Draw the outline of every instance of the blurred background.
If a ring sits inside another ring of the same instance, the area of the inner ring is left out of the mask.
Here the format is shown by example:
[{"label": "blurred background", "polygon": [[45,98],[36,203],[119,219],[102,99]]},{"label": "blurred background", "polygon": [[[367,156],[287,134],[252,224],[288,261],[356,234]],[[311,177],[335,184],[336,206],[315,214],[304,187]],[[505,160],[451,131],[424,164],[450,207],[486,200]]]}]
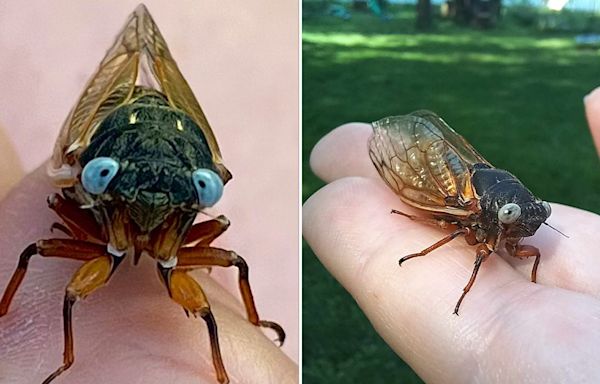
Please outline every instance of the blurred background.
[{"label": "blurred background", "polygon": [[[590,0],[509,1],[503,0],[328,1],[304,0],[303,6],[303,200],[307,198],[324,184],[311,173],[308,163],[310,151],[320,138],[338,125],[352,121],[370,122],[385,116],[404,114],[423,107],[437,112],[496,167],[510,170],[537,195],[545,199],[600,213],[600,166],[584,116],[583,97],[600,84],[600,1]],[[305,242],[303,248],[303,372],[305,383],[421,383],[419,379],[376,334],[349,294],[327,273]]]}]

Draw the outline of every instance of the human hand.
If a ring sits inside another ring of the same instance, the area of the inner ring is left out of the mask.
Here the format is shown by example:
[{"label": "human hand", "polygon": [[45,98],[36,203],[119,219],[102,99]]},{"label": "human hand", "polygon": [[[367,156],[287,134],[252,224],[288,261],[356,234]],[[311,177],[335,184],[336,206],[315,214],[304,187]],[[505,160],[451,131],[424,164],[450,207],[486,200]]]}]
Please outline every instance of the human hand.
[{"label": "human hand", "polygon": [[6,132],[0,124],[0,201],[8,192],[23,176],[23,169],[18,159],[18,155],[14,149]]},{"label": "human hand", "polygon": [[574,382],[596,382],[600,380],[600,368],[595,362],[600,349],[600,261],[597,240],[600,229],[600,216],[588,212],[554,203],[550,223],[569,233],[567,239],[544,225],[524,243],[539,247],[542,256],[538,272],[538,285],[529,282],[532,260],[521,260],[502,254],[494,254],[485,261],[472,288],[461,307],[460,316],[452,316],[452,310],[470,276],[475,258],[475,249],[458,239],[422,258],[409,261],[398,268],[398,260],[403,256],[420,251],[446,235],[447,231],[413,222],[405,218],[389,214],[391,208],[418,213],[404,204],[381,180],[367,155],[367,140],[372,131],[369,125],[354,123],[337,128],[315,146],[311,156],[311,166],[316,175],[329,183],[308,199],[303,208],[303,235],[324,265],[353,296],[379,333],[394,350],[428,383],[467,382],[503,383]]},{"label": "human hand", "polygon": [[586,115],[592,136],[594,140],[595,145],[599,155],[600,155],[600,87],[598,87],[585,97],[584,100]]},{"label": "human hand", "polygon": [[[186,318],[181,308],[171,300],[155,275],[155,267],[149,258],[141,258],[139,267],[125,261],[107,285],[75,305],[74,316],[75,363],[56,383],[140,382],[151,383],[216,383],[205,322],[198,318]],[[26,277],[7,314],[0,319],[0,383],[39,383],[62,363],[62,298],[66,284],[80,263],[52,258],[33,257]],[[269,338],[275,338],[274,332],[261,330],[248,322],[239,298],[233,296],[203,271],[193,273],[204,288],[217,321],[224,364],[233,383],[297,383],[297,366]],[[37,239],[50,237],[49,227],[57,219],[45,204],[45,197],[54,191],[41,167],[25,178],[0,204],[0,284],[2,292],[17,263],[19,254],[26,245]]]}]

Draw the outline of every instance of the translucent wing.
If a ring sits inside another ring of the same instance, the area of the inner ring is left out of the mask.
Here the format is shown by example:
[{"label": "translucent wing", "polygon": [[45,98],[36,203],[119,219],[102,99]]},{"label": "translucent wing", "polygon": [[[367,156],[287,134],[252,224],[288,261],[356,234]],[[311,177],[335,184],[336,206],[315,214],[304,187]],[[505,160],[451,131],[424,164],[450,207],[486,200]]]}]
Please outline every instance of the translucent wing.
[{"label": "translucent wing", "polygon": [[164,94],[171,106],[186,113],[198,124],[207,140],[213,160],[226,183],[232,176],[222,163],[222,158],[216,139],[208,122],[192,91],[179,70],[169,51],[166,43],[153,19],[144,5],[140,5],[130,17],[123,29],[101,63],[99,68],[87,85],[81,97],[67,118],[59,135],[54,151],[52,161],[48,169],[50,174],[58,185],[65,186],[72,185],[75,181],[78,173],[77,162],[79,155],[89,144],[90,140],[101,121],[116,108],[130,100],[138,83],[143,82],[145,87],[149,85]]},{"label": "translucent wing", "polygon": [[471,182],[471,172],[473,164],[481,163],[490,165],[476,150],[434,113],[429,111],[417,111],[408,115],[385,118],[373,123],[373,134],[369,141],[369,154],[380,175],[393,190],[407,203],[417,208],[459,216],[468,216],[476,210],[477,202]]}]

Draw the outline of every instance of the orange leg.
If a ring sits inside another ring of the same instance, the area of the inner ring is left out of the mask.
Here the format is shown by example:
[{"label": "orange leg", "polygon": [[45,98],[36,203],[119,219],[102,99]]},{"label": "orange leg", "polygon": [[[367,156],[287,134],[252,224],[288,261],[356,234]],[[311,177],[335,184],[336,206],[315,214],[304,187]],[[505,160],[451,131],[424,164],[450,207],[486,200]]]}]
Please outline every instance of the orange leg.
[{"label": "orange leg", "polygon": [[48,240],[41,240],[28,246],[20,255],[18,265],[9,282],[0,303],[0,317],[6,314],[12,300],[26,273],[30,258],[37,254],[44,257],[56,257],[84,261],[91,260],[106,254],[106,246],[79,240],[69,239],[50,239]]},{"label": "orange leg", "polygon": [[215,239],[228,229],[230,222],[223,214],[217,217],[218,218],[195,224],[191,227],[183,243],[187,246],[200,245],[208,246]]},{"label": "orange leg", "polygon": [[195,316],[199,315],[207,323],[211,347],[213,363],[219,383],[230,383],[223,363],[219,345],[217,325],[204,292],[199,284],[183,270],[167,270],[158,268],[164,278],[171,298],[176,302],[183,307],[186,313],[191,313]]},{"label": "orange leg", "polygon": [[424,256],[443,245],[444,245],[461,235],[469,235],[472,231],[468,228],[460,228],[443,238],[437,242],[418,253],[412,254],[402,257],[399,261],[400,266],[406,261],[413,258],[418,257]]},{"label": "orange leg", "polygon": [[437,226],[446,229],[453,229],[457,227],[457,225],[450,222],[446,220],[439,218],[422,217],[420,216],[408,214],[404,212],[398,210],[392,209],[391,212],[393,214],[397,214],[408,218],[414,221],[421,222],[431,225]]},{"label": "orange leg", "polygon": [[477,254],[472,274],[467,285],[464,287],[463,292],[456,305],[453,313],[458,316],[458,311],[461,304],[465,296],[469,292],[475,281],[477,274],[482,263],[490,255],[492,251],[488,248],[487,244],[483,243],[485,244],[480,244],[477,248]]},{"label": "orange leg", "polygon": [[72,324],[72,309],[77,300],[84,298],[103,285],[108,281],[115,266],[112,256],[105,255],[86,262],[79,269],[74,275],[66,289],[63,308],[64,343],[63,364],[45,379],[42,384],[48,384],[65,371],[74,363],[74,348]]},{"label": "orange leg", "polygon": [[278,335],[277,341],[282,345],[285,339],[285,333],[282,327],[277,323],[270,321],[260,320],[253,297],[249,282],[249,275],[248,266],[245,260],[234,252],[212,247],[198,246],[193,247],[185,247],[181,248],[178,254],[178,261],[177,268],[184,267],[216,266],[227,267],[236,266],[239,271],[239,287],[241,294],[247,313],[248,319],[252,324],[273,329]]},{"label": "orange leg", "polygon": [[69,228],[62,224],[57,222],[56,222],[51,225],[50,229],[51,233],[55,233],[53,232],[58,231],[62,232],[71,238],[76,238],[76,236]]},{"label": "orange leg", "polygon": [[[195,224],[191,227],[183,243],[186,246],[195,246],[197,245],[208,246],[218,237],[230,227],[230,221],[223,215],[216,217],[218,218]],[[205,267],[206,271],[210,274],[213,269],[210,267]]]},{"label": "orange leg", "polygon": [[534,263],[532,268],[531,277],[531,281],[535,283],[537,278],[537,270],[540,260],[540,254],[539,249],[533,246],[525,245],[520,245],[516,242],[512,242],[507,240],[505,246],[508,252],[511,256],[520,258],[527,257],[535,257]]},{"label": "orange leg", "polygon": [[76,239],[106,244],[106,240],[102,234],[102,230],[96,221],[93,215],[88,211],[81,209],[75,201],[63,198],[60,194],[52,194],[48,199],[48,205],[61,219],[63,223],[54,223],[50,229],[57,229]]}]

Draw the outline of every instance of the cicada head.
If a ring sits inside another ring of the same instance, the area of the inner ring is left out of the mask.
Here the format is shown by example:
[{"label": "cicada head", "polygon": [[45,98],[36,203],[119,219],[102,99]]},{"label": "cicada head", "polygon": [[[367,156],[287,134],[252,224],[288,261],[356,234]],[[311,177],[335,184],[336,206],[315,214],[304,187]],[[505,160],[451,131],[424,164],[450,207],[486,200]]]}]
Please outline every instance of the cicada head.
[{"label": "cicada head", "polygon": [[517,238],[526,237],[534,235],[537,230],[547,219],[550,215],[551,211],[549,203],[537,199],[532,201],[510,202],[502,205],[498,208],[497,215],[499,225],[503,227],[503,233],[506,237],[513,238]]},{"label": "cicada head", "polygon": [[480,196],[480,223],[483,227],[496,233],[500,233],[502,237],[511,238],[519,238],[532,236],[542,224],[547,220],[551,213],[550,205],[535,196],[513,175],[506,171],[487,167],[474,170],[473,183]]},{"label": "cicada head", "polygon": [[167,221],[169,215],[179,212],[194,216],[198,211],[216,204],[222,196],[224,183],[212,158],[205,137],[189,117],[162,104],[161,100],[142,99],[136,102],[118,109],[104,121],[79,159],[82,169],[80,177],[82,191],[94,204],[104,206],[109,212],[111,205],[125,211],[127,215],[136,226],[136,233],[148,233]]}]

